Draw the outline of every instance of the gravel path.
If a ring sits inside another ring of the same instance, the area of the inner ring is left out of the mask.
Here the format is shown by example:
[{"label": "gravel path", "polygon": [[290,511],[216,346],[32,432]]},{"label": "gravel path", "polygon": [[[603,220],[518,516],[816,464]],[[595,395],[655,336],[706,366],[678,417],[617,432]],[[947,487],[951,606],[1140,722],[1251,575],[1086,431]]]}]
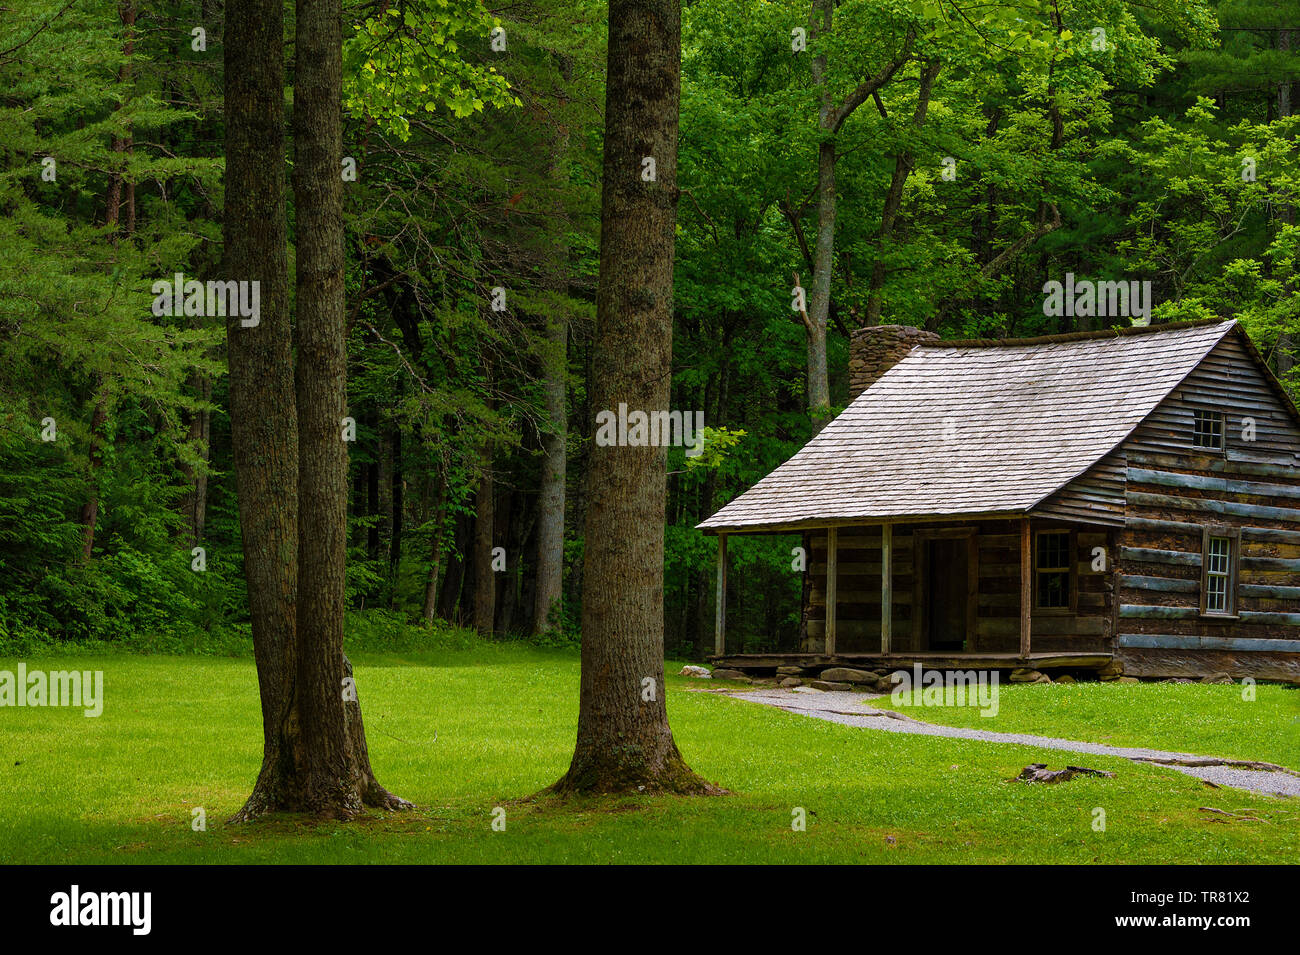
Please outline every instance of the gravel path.
[{"label": "gravel path", "polygon": [[[922,722],[895,712],[870,708],[863,703],[877,694],[841,691],[799,692],[778,688],[763,689],[732,691],[727,695],[846,725],[890,732],[964,739],[1032,746],[1041,748],[1161,763],[1172,759],[1213,761],[1207,757],[1136,747],[1119,747],[1050,737],[943,726]],[[1245,769],[1226,765],[1208,765],[1198,766],[1168,765],[1168,767],[1214,784],[1282,796],[1300,796],[1300,775],[1280,770]]]}]

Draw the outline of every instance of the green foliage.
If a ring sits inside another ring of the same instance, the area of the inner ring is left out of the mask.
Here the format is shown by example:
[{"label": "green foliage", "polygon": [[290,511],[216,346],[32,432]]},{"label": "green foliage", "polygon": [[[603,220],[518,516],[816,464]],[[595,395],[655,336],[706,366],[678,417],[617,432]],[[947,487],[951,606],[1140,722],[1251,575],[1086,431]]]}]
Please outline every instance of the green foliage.
[{"label": "green foliage", "polygon": [[400,652],[415,650],[467,650],[481,642],[479,636],[473,630],[436,620],[430,625],[416,625],[403,614],[375,608],[364,613],[350,612],[345,617],[345,648],[348,653]]},{"label": "green foliage", "polygon": [[[704,454],[669,450],[664,593],[667,643],[694,654],[711,648],[715,544],[695,525],[792,455],[812,435],[806,407],[807,336],[790,300],[796,274],[809,283],[819,215],[815,192],[823,106],[844,104],[861,82],[901,57],[896,72],[835,131],[837,215],[827,351],[833,407],[847,402],[846,335],[878,307],[880,321],[925,326],[945,336],[988,337],[1082,330],[1089,322],[1044,316],[1042,283],[1064,275],[1152,281],[1158,321],[1235,316],[1284,371],[1300,334],[1296,209],[1300,126],[1281,92],[1297,80],[1296,59],[1260,0],[1153,0],[847,1],[833,5],[829,30],[811,22],[808,0],[696,0],[684,7],[671,409],[705,412]],[[461,578],[484,476],[496,486],[497,540],[510,556],[498,598],[515,609],[505,628],[532,631],[531,596],[549,381],[565,386],[568,459],[564,605],[539,639],[564,646],[578,641],[587,457],[594,415],[587,396],[598,257],[606,5],[595,0],[558,0],[490,10],[478,0],[400,0],[345,8],[346,153],[358,163],[346,192],[349,413],[359,422],[350,471],[347,595],[361,641],[401,642],[422,617],[430,570],[453,617],[467,617],[473,581]],[[149,314],[151,281],[177,271],[206,279],[221,259],[220,26],[209,29],[209,51],[192,51],[182,5],[143,8],[132,32],[111,0],[30,0],[0,24],[0,297],[0,622],[7,641],[232,648],[246,637],[241,550],[219,323]],[[795,538],[731,541],[733,633],[747,647],[790,647],[797,638],[801,580],[790,564]],[[208,478],[204,539],[190,542],[189,497],[201,476]],[[91,556],[82,556],[85,507],[99,510]],[[193,544],[207,548],[208,572],[188,570]],[[919,94],[926,69],[937,69],[924,112]],[[57,441],[40,440],[43,419],[56,421]]]},{"label": "green foliage", "polygon": [[702,432],[699,439],[701,443],[700,453],[694,456],[683,454],[688,469],[701,467],[708,468],[717,468],[739,444],[746,434],[745,430],[730,430],[726,428],[706,427]]},{"label": "green foliage", "polygon": [[[180,533],[178,472],[202,460],[187,428],[192,415],[209,406],[190,387],[195,377],[221,373],[210,353],[220,330],[151,314],[150,284],[161,275],[209,268],[208,243],[220,232],[209,196],[219,183],[220,160],[210,156],[178,153],[183,132],[201,121],[200,113],[177,102],[204,103],[205,89],[177,73],[174,61],[159,56],[172,42],[166,35],[146,30],[147,17],[128,35],[116,3],[94,0],[73,6],[36,1],[0,26],[0,85],[0,249],[0,513],[0,624],[6,641],[106,642],[147,648],[196,649],[224,642],[243,598],[237,582],[215,560],[206,574],[194,573]],[[84,511],[90,501],[97,510],[93,552],[83,557]]]},{"label": "green foliage", "polygon": [[[404,0],[401,4],[381,6],[376,14],[360,21],[343,47],[343,67],[346,80],[345,107],[359,115],[366,115],[403,141],[411,137],[410,115],[420,112],[434,113],[442,108],[461,119],[492,106],[522,105],[496,67],[481,61],[491,56],[487,40],[494,30],[502,30],[501,20],[489,14],[480,0]],[[473,62],[465,56],[477,48],[480,62]]]}]

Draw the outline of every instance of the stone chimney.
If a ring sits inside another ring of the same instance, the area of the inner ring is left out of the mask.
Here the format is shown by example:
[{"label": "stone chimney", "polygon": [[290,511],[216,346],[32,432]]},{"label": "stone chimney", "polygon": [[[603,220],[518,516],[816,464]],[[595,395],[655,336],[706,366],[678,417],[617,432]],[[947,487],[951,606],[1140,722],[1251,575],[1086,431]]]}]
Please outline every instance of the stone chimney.
[{"label": "stone chimney", "polygon": [[849,401],[853,401],[911,351],[916,345],[939,340],[939,336],[935,333],[913,327],[900,325],[880,325],[858,329],[852,332],[849,349]]}]

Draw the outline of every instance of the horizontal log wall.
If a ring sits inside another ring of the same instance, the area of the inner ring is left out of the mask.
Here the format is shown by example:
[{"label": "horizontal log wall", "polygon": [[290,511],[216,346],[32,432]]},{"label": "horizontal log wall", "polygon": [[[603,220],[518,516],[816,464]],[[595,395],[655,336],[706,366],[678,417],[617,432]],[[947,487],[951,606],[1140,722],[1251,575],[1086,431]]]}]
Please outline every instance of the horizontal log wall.
[{"label": "horizontal log wall", "polygon": [[[1300,652],[1300,466],[1300,431],[1270,385],[1235,337],[1230,335],[1140,427],[1122,448],[1127,459],[1127,525],[1121,533],[1117,582],[1119,596],[1117,648],[1141,675],[1190,675],[1213,671],[1255,653],[1284,654],[1291,648]],[[1202,553],[1206,525],[1227,525],[1241,530],[1235,619],[1201,615]],[[1194,409],[1220,410],[1225,414],[1226,452],[1209,452],[1192,447]],[[1250,442],[1242,419],[1253,419],[1255,440]],[[1157,673],[1162,655],[1169,661],[1165,672]]]},{"label": "horizontal log wall", "polygon": [[1153,678],[1195,678],[1215,673],[1226,673],[1239,680],[1248,677],[1258,680],[1270,680],[1300,684],[1300,654],[1287,652],[1196,649],[1192,650],[1131,648],[1121,647],[1116,650],[1114,659],[1126,675]]},{"label": "horizontal log wall", "polygon": [[[878,526],[865,527],[842,527],[838,529],[838,557],[836,639],[836,653],[875,653],[880,651],[881,594],[881,534]],[[902,525],[894,528],[892,538],[893,597],[891,647],[896,650],[911,650],[912,540],[910,527]],[[810,531],[810,550],[807,556],[810,585],[804,652],[820,652],[824,649],[827,557],[826,531]]]},{"label": "horizontal log wall", "polygon": [[[1111,597],[1113,587],[1109,573],[1093,571],[1093,548],[1102,546],[1108,553],[1113,545],[1112,532],[1105,528],[1080,526],[1049,519],[1034,519],[1030,530],[1075,530],[1074,566],[1075,612],[1033,611],[1031,618],[1031,651],[1038,652],[1106,651],[1111,648],[1113,632]],[[980,557],[979,610],[975,651],[980,652],[1012,652],[1019,648],[1020,578],[1019,532],[1015,523],[982,524],[978,540]]]}]

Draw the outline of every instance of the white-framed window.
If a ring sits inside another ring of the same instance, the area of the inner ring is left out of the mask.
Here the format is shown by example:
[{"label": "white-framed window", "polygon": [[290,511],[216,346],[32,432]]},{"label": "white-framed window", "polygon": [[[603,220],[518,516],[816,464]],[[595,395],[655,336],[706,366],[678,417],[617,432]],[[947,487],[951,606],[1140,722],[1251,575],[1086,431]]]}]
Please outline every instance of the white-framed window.
[{"label": "white-framed window", "polygon": [[1234,616],[1236,612],[1236,597],[1240,534],[1238,528],[1210,527],[1204,531],[1202,566],[1202,614],[1209,616]]}]

